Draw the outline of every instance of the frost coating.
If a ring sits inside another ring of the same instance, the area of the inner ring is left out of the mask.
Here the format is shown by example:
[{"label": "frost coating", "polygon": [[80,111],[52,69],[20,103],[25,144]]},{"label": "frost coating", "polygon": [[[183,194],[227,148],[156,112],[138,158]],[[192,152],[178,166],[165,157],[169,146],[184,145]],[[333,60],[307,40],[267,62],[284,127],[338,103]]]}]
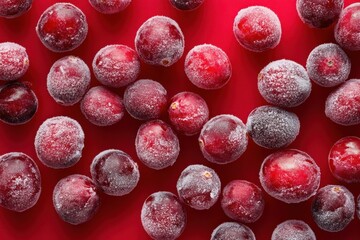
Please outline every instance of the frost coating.
[{"label": "frost coating", "polygon": [[316,237],[313,231],[308,224],[307,225],[304,221],[298,220],[287,220],[277,225],[277,226],[274,230],[271,237],[271,240],[316,240]]},{"label": "frost coating", "polygon": [[10,42],[4,42],[0,44],[0,80],[6,81],[10,81],[18,79],[24,75],[28,69],[29,65],[29,58],[27,54],[26,49],[22,46],[16,43]]},{"label": "frost coating", "polygon": [[197,9],[197,8],[201,6],[205,0],[170,0],[170,3],[176,8],[180,10],[188,11]]},{"label": "frost coating", "polygon": [[31,7],[32,5],[32,0],[8,0],[6,1],[2,1],[0,5],[0,17],[11,18],[15,18],[20,16],[27,12]]},{"label": "frost coating", "polygon": [[211,235],[211,239],[209,240],[256,240],[255,236],[253,232],[250,228],[245,225],[239,223],[233,222],[224,222],[214,229]]},{"label": "frost coating", "polygon": [[103,14],[113,14],[118,13],[122,11],[126,8],[128,7],[131,2],[131,0],[89,0],[90,4],[99,12]]}]

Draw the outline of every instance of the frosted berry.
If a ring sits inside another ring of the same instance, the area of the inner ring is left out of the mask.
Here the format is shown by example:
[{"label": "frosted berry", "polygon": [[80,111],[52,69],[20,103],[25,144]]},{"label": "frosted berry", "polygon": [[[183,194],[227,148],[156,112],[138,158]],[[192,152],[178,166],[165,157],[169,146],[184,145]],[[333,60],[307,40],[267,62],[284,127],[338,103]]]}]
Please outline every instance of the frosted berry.
[{"label": "frosted berry", "polygon": [[26,154],[18,152],[11,152],[0,156],[0,206],[13,211],[22,212],[34,206],[38,201],[41,191],[41,178],[39,170],[35,162]]},{"label": "frosted berry", "polygon": [[140,58],[146,63],[152,65],[156,65],[163,66],[167,67],[172,65],[179,60],[182,55],[184,51],[184,36],[178,24],[172,19],[168,17],[162,16],[155,16],[150,18],[141,25],[136,34],[135,41],[135,48]]},{"label": "frosted berry", "polygon": [[312,158],[304,152],[294,149],[288,149],[276,152],[266,157],[262,164],[259,175],[261,184],[264,189],[270,196],[287,203],[297,203],[305,201],[315,194],[319,187],[320,181],[320,169]]},{"label": "frosted berry", "polygon": [[232,68],[231,63],[226,53],[221,49],[215,46],[208,44],[204,44],[196,46],[189,51],[186,57],[184,70],[189,80],[196,86],[203,89],[217,89],[221,88],[226,85],[229,81],[232,74]]},{"label": "frosted berry", "polygon": [[180,10],[184,10],[184,11],[197,9],[199,7],[203,4],[205,0],[170,0],[170,3],[176,8]]},{"label": "frosted berry", "polygon": [[131,2],[131,0],[89,0],[90,3],[94,9],[103,14],[113,14],[118,13],[122,11],[128,7]]},{"label": "frosted berry", "polygon": [[124,86],[130,83],[135,81],[139,75],[140,71],[140,61],[135,51],[129,47],[124,45],[107,45],[98,51],[93,60],[92,65],[95,77],[99,80],[99,82],[106,86],[113,87],[115,88]]},{"label": "frosted berry", "polygon": [[218,199],[221,191],[221,184],[220,179],[215,171],[212,169],[203,165],[190,165],[183,170],[177,182],[176,186],[179,197],[184,203],[193,208],[199,210],[203,210],[208,209],[214,205]]},{"label": "frosted berry", "polygon": [[256,240],[255,236],[253,232],[250,228],[245,225],[239,223],[233,222],[224,222],[218,226],[214,229],[211,235],[211,239],[209,240]]},{"label": "frosted berry", "polygon": [[98,209],[100,204],[100,201],[96,186],[90,178],[86,176],[77,174],[73,174],[62,179],[57,183],[54,189],[53,194],[53,204],[56,211],[62,220],[73,225],[77,225],[88,221],[94,216]]},{"label": "frosted berry", "polygon": [[88,31],[88,25],[84,13],[78,8],[72,4],[68,3],[55,3],[55,4],[46,9],[41,15],[36,27],[36,31],[39,38],[46,48],[54,52],[65,52],[73,50],[81,45],[85,39],[87,35]]},{"label": "frosted berry", "polygon": [[356,201],[357,202],[356,209],[357,216],[360,221],[360,194],[359,194]]},{"label": "frosted berry", "polygon": [[33,1],[31,0],[8,0],[6,1],[1,1],[0,6],[0,17],[11,18],[19,17],[20,16],[27,12],[31,7]]},{"label": "frosted berry", "polygon": [[0,80],[7,81],[15,80],[21,77],[27,72],[29,65],[29,58],[27,54],[26,49],[22,46],[16,43],[8,42],[0,43]]},{"label": "frosted berry", "polygon": [[236,39],[242,47],[248,50],[255,52],[261,52],[275,48],[279,44],[281,37],[282,32],[281,28],[281,24],[279,19],[277,15],[270,9],[266,7],[262,6],[252,6],[240,10],[234,20],[233,27],[233,31]]},{"label": "frosted berry", "polygon": [[291,239],[298,240],[316,240],[316,237],[313,231],[308,224],[303,221],[299,220],[287,220],[277,225],[277,226],[274,230],[271,237],[271,240],[287,240]]},{"label": "frosted berry", "polygon": [[51,97],[58,103],[62,105],[67,106],[73,105],[77,103],[81,100],[89,86],[91,78],[89,69],[85,62],[81,59],[77,57],[73,56],[66,56],[56,61],[52,66],[47,76],[47,89]]}]

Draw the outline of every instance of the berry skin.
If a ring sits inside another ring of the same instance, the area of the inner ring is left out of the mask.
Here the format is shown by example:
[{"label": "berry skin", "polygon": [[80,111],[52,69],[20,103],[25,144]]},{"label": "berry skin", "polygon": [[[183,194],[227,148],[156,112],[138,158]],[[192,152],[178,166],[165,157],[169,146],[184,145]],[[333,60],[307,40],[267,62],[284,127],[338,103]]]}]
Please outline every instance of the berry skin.
[{"label": "berry skin", "polygon": [[209,240],[256,240],[255,236],[253,232],[250,228],[245,225],[239,223],[233,222],[224,222],[218,226],[214,229],[211,235],[211,239]]},{"label": "berry skin", "polygon": [[201,6],[204,2],[206,0],[169,0],[172,5],[173,6],[177,9],[179,10],[188,11],[194,10]]},{"label": "berry skin", "polygon": [[20,16],[27,12],[30,8],[31,8],[33,0],[8,0],[6,1],[1,1],[0,6],[0,17],[9,18],[15,18]]},{"label": "berry skin", "polygon": [[0,81],[10,81],[18,79],[22,77],[27,71],[29,67],[29,58],[27,54],[26,49],[20,45],[16,43],[10,42],[4,42],[0,44]]},{"label": "berry skin", "polygon": [[298,240],[316,240],[316,237],[313,231],[308,224],[300,220],[287,220],[277,225],[277,226],[274,230],[271,237],[271,240],[287,240],[291,239]]},{"label": "berry skin", "polygon": [[89,2],[94,9],[103,14],[115,14],[120,12],[126,9],[130,4],[132,0],[89,0]]}]

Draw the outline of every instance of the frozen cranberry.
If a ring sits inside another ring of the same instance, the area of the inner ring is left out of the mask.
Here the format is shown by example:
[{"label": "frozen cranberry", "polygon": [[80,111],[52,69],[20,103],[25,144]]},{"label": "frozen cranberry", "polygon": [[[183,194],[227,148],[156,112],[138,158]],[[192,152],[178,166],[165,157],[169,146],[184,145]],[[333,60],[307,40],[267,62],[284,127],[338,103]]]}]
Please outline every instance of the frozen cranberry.
[{"label": "frozen cranberry", "polygon": [[294,107],[299,105],[303,103],[309,96],[311,92],[311,82],[306,71],[304,67],[299,64],[295,62],[290,60],[283,59],[281,60],[277,60],[270,63],[262,69],[258,75],[258,89],[263,98],[269,103],[282,107]]},{"label": "frozen cranberry", "polygon": [[99,126],[109,126],[114,124],[118,122],[123,118],[125,110],[124,107],[123,102],[120,96],[106,88],[102,86],[97,86],[90,89],[85,95],[81,102],[81,110],[85,117],[93,124]]},{"label": "frozen cranberry", "polygon": [[219,164],[226,164],[232,162],[236,160],[245,152],[248,143],[248,139],[245,125],[243,123],[240,119],[232,115],[224,114],[213,117],[203,127],[200,133],[198,141],[203,155],[208,161]]},{"label": "frozen cranberry", "polygon": [[94,181],[106,194],[116,196],[121,196],[125,195],[129,193],[135,188],[138,183],[140,176],[138,165],[132,159],[129,155],[122,151],[113,149],[109,149],[101,152],[94,158],[90,167],[92,178]]},{"label": "frozen cranberry", "polygon": [[183,170],[177,182],[176,186],[179,197],[184,203],[193,208],[199,210],[203,210],[208,209],[214,205],[218,199],[221,191],[221,184],[220,179],[215,171],[212,169],[203,165],[195,164],[197,165],[190,165]]},{"label": "frozen cranberry", "polygon": [[41,178],[39,170],[35,162],[30,157],[23,153],[17,152],[11,152],[0,156],[0,206],[13,211],[22,212],[34,206],[38,200],[41,192]]},{"label": "frozen cranberry", "polygon": [[214,229],[211,235],[211,240],[256,240],[255,236],[253,232],[250,228],[245,225],[234,222],[224,222]]},{"label": "frozen cranberry", "polygon": [[312,158],[304,152],[294,149],[288,149],[276,152],[266,157],[262,164],[259,175],[261,184],[264,189],[268,194],[277,199],[287,203],[296,203],[304,201],[308,199],[315,194],[319,187],[320,181],[320,169]]},{"label": "frozen cranberry", "polygon": [[63,116],[56,116],[58,117],[53,117],[46,120],[41,124],[36,134],[34,144],[37,155],[40,161],[48,167],[57,169],[70,167],[76,164],[80,159],[82,155],[82,150],[84,146],[84,133],[81,127],[77,121],[71,118]]},{"label": "frozen cranberry", "polygon": [[179,154],[180,150],[179,140],[169,125],[164,122],[160,120],[152,120],[141,125],[137,133],[135,141],[135,145],[138,158],[147,166],[150,168],[158,170],[171,166],[175,163]]},{"label": "frozen cranberry", "polygon": [[296,114],[282,109],[280,108],[266,105],[255,108],[249,115],[247,121],[247,130],[250,136],[255,143],[260,146],[271,149],[286,147],[294,141],[298,135],[300,130],[300,122]]},{"label": "frozen cranberry", "polygon": [[26,85],[20,82],[11,82],[4,85],[0,86],[0,120],[6,123],[11,124],[23,124],[27,122],[32,119],[38,108],[38,100],[34,92]]},{"label": "frozen cranberry", "polygon": [[25,48],[20,45],[16,43],[9,42],[0,43],[0,80],[9,81],[18,79],[24,75],[28,69],[29,65],[29,59]]},{"label": "frozen cranberry", "polygon": [[195,93],[191,92],[181,92],[172,97],[170,105],[168,109],[169,118],[172,124],[176,130],[188,136],[193,135],[199,133],[204,124],[208,121],[209,117],[209,110],[207,105],[205,101],[202,97]]},{"label": "frozen cranberry", "polygon": [[168,17],[162,16],[155,16],[150,18],[145,22],[141,25],[136,34],[135,41],[135,47],[138,54],[141,59],[146,63],[152,65],[158,65],[167,67],[172,65],[179,60],[182,55],[184,51],[184,37],[182,32],[178,24],[172,19]]},{"label": "frozen cranberry", "polygon": [[221,49],[215,46],[208,44],[205,44],[196,46],[189,51],[186,57],[185,62],[185,72],[190,81],[196,86],[203,89],[218,89],[222,87],[228,83],[232,74],[232,69],[230,61],[226,53]]},{"label": "frozen cranberry", "polygon": [[243,180],[234,180],[229,183],[225,186],[223,190],[222,195],[221,205],[224,212],[227,216],[237,221],[245,223],[251,223],[257,221],[261,216],[263,212],[265,204],[261,189],[256,185],[250,182]]},{"label": "frozen cranberry", "polygon": [[277,226],[274,230],[271,237],[271,240],[292,240],[290,239],[299,240],[316,240],[316,237],[313,231],[308,224],[303,221],[299,220],[287,220],[277,225]]},{"label": "frozen cranberry", "polygon": [[103,84],[110,87],[115,87],[115,88],[124,86],[136,80],[140,72],[140,62],[138,57],[135,51],[129,47],[124,45],[107,45],[98,51],[93,60],[92,65],[95,77]]},{"label": "frozen cranberry", "polygon": [[326,101],[325,108],[325,115],[329,118],[334,122],[338,124],[347,126],[359,124],[360,122],[360,79],[352,79],[347,81],[341,85],[329,95]]},{"label": "frozen cranberry", "polygon": [[8,0],[4,1],[4,0],[0,2],[0,17],[11,18],[13,18],[18,17],[22,15],[30,9],[32,5],[32,0]]},{"label": "frozen cranberry", "polygon": [[322,229],[329,232],[337,232],[342,230],[353,220],[355,212],[355,203],[353,194],[349,190],[343,186],[339,185],[327,185],[319,190],[315,196],[312,203],[311,209],[313,218],[316,224]]},{"label": "frozen cranberry", "polygon": [[70,51],[80,46],[85,39],[87,35],[88,31],[88,26],[85,15],[80,9],[73,5],[69,3],[55,3],[55,4],[46,9],[41,15],[36,27],[36,31],[39,38],[44,45],[46,47],[50,50],[56,52],[63,52]]},{"label": "frozen cranberry", "polygon": [[90,178],[86,176],[77,174],[73,174],[62,179],[57,183],[54,189],[53,194],[53,204],[56,211],[62,220],[71,224],[76,225],[89,221],[93,217],[97,211],[100,203],[100,201],[96,186]]},{"label": "frozen cranberry", "polygon": [[355,51],[360,50],[360,3],[357,2],[350,5],[343,9],[338,20],[334,30],[334,34],[336,42],[342,47],[348,50]]},{"label": "frozen cranberry", "polygon": [[159,118],[166,109],[167,105],[167,92],[165,88],[159,83],[155,81],[147,79],[141,79],[130,85],[126,89],[124,93],[124,104],[127,111],[133,118],[140,120],[147,120]]},{"label": "frozen cranberry", "polygon": [[52,98],[58,103],[62,105],[67,106],[73,105],[80,101],[84,95],[89,86],[91,78],[89,69],[85,62],[79,58],[74,56],[66,56],[56,61],[52,66],[48,74],[47,79],[47,89]]},{"label": "frozen cranberry", "polygon": [[358,219],[360,220],[360,193],[357,198],[356,212],[357,214]]},{"label": "frozen cranberry", "polygon": [[263,6],[252,6],[240,10],[234,20],[233,27],[233,31],[236,39],[242,47],[248,50],[255,52],[261,52],[275,48],[279,44],[281,37],[282,32],[281,28],[281,24],[279,19],[277,15],[270,9]]},{"label": "frozen cranberry", "polygon": [[351,63],[349,58],[346,54],[338,45],[331,43],[325,43],[327,44],[322,44],[313,49],[309,55],[307,60],[306,67],[309,78],[319,85],[325,87],[332,87],[340,84],[347,80],[350,73],[351,67]]},{"label": "frozen cranberry", "polygon": [[170,3],[176,8],[180,10],[193,10],[199,7],[203,4],[205,0],[170,0]]},{"label": "frozen cranberry", "polygon": [[126,8],[128,7],[128,6],[131,2],[131,0],[89,0],[90,4],[99,12],[103,14],[113,14],[118,13],[122,11]]},{"label": "frozen cranberry", "polygon": [[324,28],[329,26],[337,20],[343,8],[344,0],[296,0],[296,8],[299,16],[301,20],[309,26],[315,28]]},{"label": "frozen cranberry", "polygon": [[141,214],[141,219],[142,225],[144,229],[151,238],[156,239],[175,239],[179,237],[183,231],[185,227],[187,219],[185,209],[179,201],[177,197],[173,194],[169,192],[157,192],[150,195],[145,201],[142,207]]}]

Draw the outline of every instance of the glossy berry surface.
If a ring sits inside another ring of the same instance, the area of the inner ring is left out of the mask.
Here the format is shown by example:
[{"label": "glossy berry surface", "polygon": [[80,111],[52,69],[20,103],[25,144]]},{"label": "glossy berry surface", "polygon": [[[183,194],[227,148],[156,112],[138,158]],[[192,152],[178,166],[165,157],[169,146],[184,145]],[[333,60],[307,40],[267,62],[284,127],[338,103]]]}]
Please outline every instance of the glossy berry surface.
[{"label": "glossy berry surface", "polygon": [[305,201],[315,194],[319,187],[320,183],[320,169],[314,160],[306,153],[295,149],[286,149],[288,150],[283,150],[273,153],[266,157],[261,166],[259,176],[261,184],[265,191],[271,196],[281,201],[288,203],[297,203]]},{"label": "glossy berry surface", "polygon": [[203,4],[205,0],[170,0],[171,5],[180,10],[188,11],[186,10],[193,10],[199,7]]},{"label": "glossy berry surface", "polygon": [[26,154],[18,152],[11,152],[0,156],[0,206],[13,211],[22,212],[34,206],[38,201],[41,191],[41,178],[39,170],[35,162]]},{"label": "glossy berry surface", "polygon": [[192,208],[199,210],[203,210],[208,209],[214,205],[217,201],[219,197],[221,190],[221,184],[220,179],[216,172],[212,169],[203,165],[195,164],[197,165],[190,165],[183,170],[177,182],[176,186],[179,197],[183,202]]},{"label": "glossy berry surface", "polygon": [[89,2],[92,6],[94,9],[103,14],[113,14],[118,13],[124,10],[128,7],[131,2],[131,0],[89,0]]},{"label": "glossy berry surface", "polygon": [[86,176],[77,174],[73,174],[66,177],[60,180],[56,185],[53,192],[53,204],[56,211],[60,218],[64,221],[71,224],[76,225],[84,223],[90,220],[95,214],[99,208],[100,200],[96,186],[90,178]]},{"label": "glossy berry surface", "polygon": [[316,237],[313,231],[308,224],[301,220],[287,220],[277,225],[277,226],[274,230],[271,237],[271,240],[287,240],[291,239],[298,240],[316,240]]},{"label": "glossy berry surface", "polygon": [[245,225],[239,223],[233,222],[224,222],[215,228],[212,233],[211,236],[210,240],[255,240],[256,238],[253,232],[250,228]]},{"label": "glossy berry surface", "polygon": [[203,126],[209,119],[209,110],[207,104],[203,98],[199,95],[195,93],[191,92],[180,92],[171,98],[169,106],[168,111],[169,118],[172,125],[179,132],[189,136],[199,133]]},{"label": "glossy berry surface", "polygon": [[248,50],[255,52],[262,52],[271,49],[275,48],[279,43],[281,38],[282,33],[281,24],[279,19],[275,12],[268,8],[263,6],[250,6],[250,7],[241,9],[238,13],[234,20],[233,27],[233,31],[236,39],[241,46]]},{"label": "glossy berry surface", "polygon": [[29,58],[25,48],[17,43],[9,42],[0,43],[0,81],[9,81],[18,79],[24,75],[27,71],[29,67]]},{"label": "glossy berry surface", "polygon": [[137,186],[140,176],[138,165],[132,159],[129,155],[124,152],[120,150],[113,149],[109,149],[101,152],[97,155],[96,155],[91,164],[90,169],[91,174],[92,178],[98,187],[102,189],[104,193],[114,196],[122,196],[128,194]]},{"label": "glossy berry surface", "polygon": [[31,8],[33,0],[8,0],[6,1],[1,1],[0,4],[0,17],[11,18],[15,18],[20,16],[27,12],[30,8]]},{"label": "glossy berry surface", "polygon": [[188,53],[185,59],[185,66],[184,68],[186,75],[190,81],[196,86],[203,89],[217,89],[221,88],[226,85],[229,81],[232,74],[232,68],[231,63],[226,53],[221,49],[213,45],[207,44],[198,45],[191,49]]},{"label": "glossy berry surface", "polygon": [[87,22],[86,17],[80,9],[73,5],[69,3],[55,3],[55,4],[46,9],[41,15],[36,27],[36,31],[39,38],[46,48],[54,52],[65,52],[73,50],[81,45],[85,39],[87,35],[88,31],[88,26]]},{"label": "glossy berry surface", "polygon": [[182,233],[184,231],[187,220],[185,209],[182,205],[177,197],[173,194],[169,192],[156,192],[147,197],[142,207],[141,214],[141,222],[144,229],[147,233],[152,239],[177,239]]},{"label": "glossy berry surface", "polygon": [[313,218],[315,222],[322,230],[330,232],[337,232],[342,230],[353,220],[355,212],[355,203],[353,194],[349,190],[343,186],[339,185],[327,185],[320,189],[313,199],[311,209]]}]

